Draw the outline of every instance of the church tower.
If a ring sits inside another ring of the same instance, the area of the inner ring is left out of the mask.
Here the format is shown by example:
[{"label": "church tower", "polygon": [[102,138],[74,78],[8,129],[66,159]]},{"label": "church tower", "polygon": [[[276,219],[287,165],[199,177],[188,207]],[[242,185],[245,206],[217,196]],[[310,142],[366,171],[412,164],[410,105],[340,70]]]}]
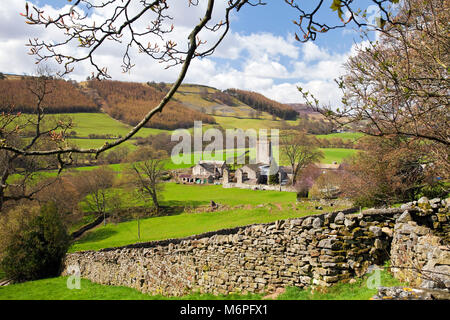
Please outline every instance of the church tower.
[{"label": "church tower", "polygon": [[270,141],[266,139],[258,139],[256,150],[256,163],[260,163],[269,165],[271,162],[273,156],[272,153],[272,146],[271,141]]}]

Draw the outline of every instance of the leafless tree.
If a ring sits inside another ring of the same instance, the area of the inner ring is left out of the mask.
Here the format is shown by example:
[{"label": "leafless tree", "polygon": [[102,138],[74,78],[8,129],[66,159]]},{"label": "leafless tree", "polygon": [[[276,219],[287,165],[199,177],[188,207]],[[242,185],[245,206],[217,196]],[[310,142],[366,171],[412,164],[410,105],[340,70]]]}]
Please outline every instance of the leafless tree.
[{"label": "leafless tree", "polygon": [[[316,39],[317,35],[326,33],[332,30],[341,29],[352,25],[360,29],[370,29],[382,27],[388,23],[397,26],[403,23],[392,18],[395,11],[394,5],[399,3],[399,0],[371,0],[367,4],[372,3],[377,9],[378,13],[375,18],[375,21],[369,21],[368,16],[368,8],[360,8],[361,2],[350,0],[333,0],[329,8],[329,1],[319,0],[311,1],[314,3],[306,5],[298,0],[285,0],[286,3],[298,12],[299,16],[298,20],[292,21],[298,28],[300,32],[300,36],[295,34],[296,41],[305,42]],[[327,21],[323,21],[323,12],[330,9],[336,13],[336,19],[327,19]]]},{"label": "leafless tree", "polygon": [[[9,105],[9,112],[3,112],[0,117],[0,146],[9,146],[33,153],[37,150],[48,150],[60,148],[68,130],[73,126],[70,119],[60,119],[45,116],[45,109],[46,105],[45,98],[52,90],[52,79],[49,75],[48,69],[40,68],[36,77],[31,77],[26,80],[28,88],[35,98],[35,115],[26,115],[16,111],[14,105]],[[41,171],[57,168],[62,169],[62,162],[69,163],[70,159],[60,154],[41,156],[35,154],[27,156],[0,147],[0,211],[5,203],[26,199],[31,200],[41,190],[56,180],[48,178],[47,183],[36,184],[36,180]],[[32,137],[27,140],[22,136],[32,130]]]},{"label": "leafless tree", "polygon": [[[97,155],[126,141],[135,135],[156,113],[161,112],[177,90],[184,79],[192,59],[211,55],[222,41],[230,29],[230,15],[232,11],[239,11],[245,4],[254,6],[264,4],[259,0],[252,2],[246,0],[234,0],[229,1],[222,21],[210,24],[212,16],[215,0],[208,0],[203,16],[189,34],[187,46],[183,48],[173,41],[167,39],[169,34],[174,30],[173,24],[169,24],[172,18],[168,14],[169,5],[167,0],[139,1],[138,5],[130,0],[124,1],[109,0],[98,4],[91,0],[76,0],[68,12],[61,13],[53,17],[49,17],[41,8],[26,6],[24,16],[28,24],[55,28],[60,29],[66,39],[58,42],[30,39],[28,45],[30,49],[30,54],[35,55],[38,63],[52,59],[64,66],[64,71],[60,75],[65,75],[73,71],[74,65],[87,60],[94,68],[98,79],[110,77],[106,66],[100,66],[97,59],[97,54],[101,47],[112,41],[124,45],[123,63],[122,68],[125,73],[134,67],[130,55],[130,51],[133,46],[137,47],[139,52],[147,55],[152,59],[164,63],[169,67],[182,65],[178,77],[159,104],[148,112],[138,124],[127,134],[111,143],[107,142],[102,146],[98,148],[85,149],[71,146],[49,150],[29,150],[3,142],[1,149],[26,156],[37,155],[59,155],[77,153],[93,153]],[[206,42],[201,40],[198,34],[202,31],[219,32],[217,41],[205,48]],[[96,9],[109,17],[99,23],[94,21],[82,10],[81,5],[88,11]],[[64,53],[64,48],[74,43],[86,50],[79,56],[74,56]],[[193,7],[199,6],[199,0],[188,0],[189,5]],[[149,21],[143,29],[138,25],[144,21]],[[148,39],[155,39],[152,44]]]},{"label": "leafless tree", "polygon": [[83,175],[77,176],[78,180],[76,183],[79,191],[85,196],[84,201],[92,211],[96,212],[104,217],[104,224],[106,224],[106,213],[110,207],[115,202],[111,201],[113,197],[111,189],[114,185],[115,173],[113,170],[107,167],[100,167],[100,168],[85,172]]},{"label": "leafless tree", "polygon": [[[171,18],[168,13],[170,0],[151,0],[130,1],[107,0],[102,2],[93,0],[73,0],[73,6],[68,10],[51,16],[42,9],[27,3],[23,14],[27,24],[60,30],[63,36],[62,40],[52,39],[48,41],[36,38],[29,41],[30,54],[35,56],[38,64],[52,59],[64,67],[61,76],[72,72],[76,64],[86,61],[92,65],[95,71],[93,77],[100,79],[109,77],[107,66],[102,66],[99,61],[99,51],[110,43],[115,43],[123,46],[123,71],[128,73],[134,66],[131,57],[131,48],[137,48],[139,52],[170,67],[181,65],[180,71],[177,78],[158,105],[148,111],[141,121],[124,136],[112,142],[107,142],[101,147],[88,149],[66,145],[48,149],[25,147],[12,144],[5,139],[0,145],[0,149],[23,156],[41,156],[56,155],[61,166],[76,153],[97,155],[119,145],[132,137],[156,114],[162,111],[181,84],[193,59],[212,55],[230,30],[230,15],[245,6],[256,6],[264,4],[261,0],[228,0],[221,22],[211,22],[215,0],[208,0],[204,8],[203,15],[200,20],[192,29],[185,44],[180,45],[169,38],[174,29]],[[359,20],[362,14],[354,7],[353,0],[334,0],[331,9],[337,12],[337,16],[342,20],[342,25],[330,26],[318,22],[314,19],[324,6],[324,0],[317,0],[315,8],[309,13],[292,0],[285,0],[286,3],[299,12],[299,21],[294,22],[304,33],[303,40],[296,36],[299,41],[314,40],[317,33],[345,26],[352,21],[359,27],[367,25]],[[389,5],[399,1],[391,0],[372,0],[379,8],[381,13],[380,22],[396,22],[391,20]],[[216,40],[209,44],[199,38],[209,31],[217,34]],[[95,21],[91,14],[94,10],[106,18],[101,21]],[[190,7],[199,7],[199,0],[186,0]],[[76,55],[66,48],[74,44],[80,49]],[[343,21],[344,10],[349,11],[349,20]],[[39,128],[39,120],[35,125]]]},{"label": "leafless tree", "polygon": [[296,180],[295,188],[297,192],[297,198],[307,198],[309,191],[317,179],[322,173],[318,167],[312,163],[298,172],[298,176]]},{"label": "leafless tree", "polygon": [[295,185],[298,173],[309,165],[317,161],[323,157],[322,153],[314,144],[312,140],[306,134],[292,131],[288,131],[282,136],[280,140],[281,144],[281,149],[288,159],[290,165],[292,169],[292,185]]},{"label": "leafless tree", "polygon": [[151,159],[148,159],[144,161],[132,163],[131,167],[133,174],[134,179],[133,180],[135,186],[140,194],[145,198],[151,198],[152,202],[158,214],[159,213],[160,207],[159,199],[163,187],[161,179],[164,175],[166,171],[164,167],[164,163],[162,159],[155,158]]},{"label": "leafless tree", "polygon": [[42,184],[46,187],[41,188],[34,198],[41,204],[52,202],[54,203],[59,213],[70,221],[77,218],[77,213],[81,213],[79,209],[79,204],[83,197],[82,191],[77,184],[78,178],[70,174],[63,174],[56,178],[48,178],[38,182],[38,184]]},{"label": "leafless tree", "polygon": [[447,176],[450,170],[449,152],[450,140],[449,79],[448,75],[450,62],[450,42],[448,28],[450,13],[448,1],[440,0],[423,1],[417,0],[400,1],[396,14],[375,28],[379,35],[379,41],[369,41],[368,47],[360,48],[357,55],[349,59],[345,66],[347,73],[336,81],[343,92],[342,107],[337,109],[327,106],[320,106],[319,101],[300,88],[309,105],[321,112],[335,123],[343,126],[356,123],[359,131],[372,136],[398,136],[413,140],[423,141],[421,146],[426,148],[429,154],[443,169],[443,174]]}]

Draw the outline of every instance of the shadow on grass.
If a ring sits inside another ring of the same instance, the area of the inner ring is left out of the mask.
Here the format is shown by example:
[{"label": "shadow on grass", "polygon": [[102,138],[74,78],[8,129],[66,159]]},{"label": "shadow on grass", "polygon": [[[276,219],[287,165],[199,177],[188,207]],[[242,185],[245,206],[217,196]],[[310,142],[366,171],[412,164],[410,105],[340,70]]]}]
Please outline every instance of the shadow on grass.
[{"label": "shadow on grass", "polygon": [[165,200],[161,202],[161,205],[167,207],[173,207],[180,208],[193,207],[195,208],[200,206],[202,205],[206,205],[210,203],[209,201],[198,201],[194,200],[190,201],[168,200]]},{"label": "shadow on grass", "polygon": [[105,228],[101,227],[101,228],[95,230],[87,233],[82,237],[76,241],[77,244],[81,244],[89,242],[95,242],[107,239],[118,233],[116,230],[108,229],[110,228]]}]

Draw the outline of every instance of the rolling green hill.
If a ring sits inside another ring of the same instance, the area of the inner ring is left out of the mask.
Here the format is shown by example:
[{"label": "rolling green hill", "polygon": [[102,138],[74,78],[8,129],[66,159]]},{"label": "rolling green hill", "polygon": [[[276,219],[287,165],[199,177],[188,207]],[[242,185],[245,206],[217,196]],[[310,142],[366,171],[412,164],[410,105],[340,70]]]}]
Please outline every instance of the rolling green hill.
[{"label": "rolling green hill", "polygon": [[[115,119],[104,113],[74,113],[65,115],[72,117],[75,124],[74,131],[76,131],[78,137],[89,137],[89,134],[96,134],[103,135],[110,134],[119,136],[120,135],[125,135],[131,130],[131,126],[123,123]],[[146,137],[146,136],[163,132],[169,132],[171,131],[151,128],[143,128],[135,135],[138,137]]]},{"label": "rolling green hill", "polygon": [[[203,130],[213,127],[227,129],[253,129],[257,131],[261,129],[279,129],[296,125],[297,121],[293,120],[283,121],[279,118],[263,111],[258,112],[253,108],[247,105],[236,98],[217,89],[201,85],[183,84],[174,96],[176,101],[186,107],[213,116],[216,124],[204,124]],[[116,119],[103,112],[92,112],[88,113],[59,113],[47,115],[47,119],[66,119],[70,117],[75,126],[70,130],[72,134],[68,141],[84,148],[93,148],[100,147],[107,140],[115,139],[125,135],[131,130],[132,126]],[[356,151],[352,149],[332,148],[321,149],[325,155],[323,162],[328,163],[335,161],[340,162],[347,157],[353,155]],[[76,86],[73,86],[74,90],[78,90],[88,96],[101,105],[101,98],[95,94],[95,88],[87,90],[88,82],[83,82]],[[319,138],[331,139],[336,137],[346,140],[356,140],[362,135],[358,133],[336,133],[325,135],[315,135]],[[146,137],[161,133],[169,133],[173,131],[153,128],[143,128],[132,138]],[[152,84],[148,83],[141,86],[151,86],[163,92],[168,89],[168,84]],[[131,149],[135,149],[134,139],[123,144]],[[28,114],[24,114],[20,117],[20,121],[27,121],[32,117]],[[282,156],[281,163],[286,164]],[[188,130],[192,132],[192,128]]]}]

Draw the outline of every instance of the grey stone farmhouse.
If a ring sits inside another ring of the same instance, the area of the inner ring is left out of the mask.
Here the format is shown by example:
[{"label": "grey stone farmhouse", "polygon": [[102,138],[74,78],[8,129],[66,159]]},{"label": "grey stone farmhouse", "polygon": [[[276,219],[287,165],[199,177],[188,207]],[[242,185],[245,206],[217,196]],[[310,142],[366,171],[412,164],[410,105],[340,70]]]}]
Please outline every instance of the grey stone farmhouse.
[{"label": "grey stone farmhouse", "polygon": [[200,160],[196,165],[191,168],[191,174],[183,174],[179,175],[180,181],[184,183],[213,183],[221,178],[225,169],[227,165],[226,165],[225,161],[209,160]]}]

